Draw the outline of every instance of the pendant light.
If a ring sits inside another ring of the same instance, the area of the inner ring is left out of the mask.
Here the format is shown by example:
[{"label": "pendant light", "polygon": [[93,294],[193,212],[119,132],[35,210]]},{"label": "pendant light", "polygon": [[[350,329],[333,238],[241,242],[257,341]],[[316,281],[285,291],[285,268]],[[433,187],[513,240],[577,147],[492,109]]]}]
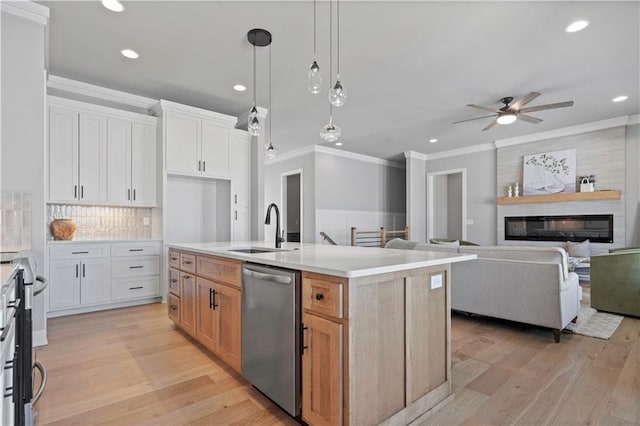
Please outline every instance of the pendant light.
[{"label": "pendant light", "polygon": [[[336,0],[337,8],[337,71],[336,80],[334,84],[330,89],[329,94],[329,100],[331,104],[337,107],[341,107],[344,104],[347,97],[347,93],[342,84],[340,80],[340,9],[339,0]],[[330,9],[330,14],[332,14],[331,7]],[[331,5],[331,0],[330,1],[330,7]]]},{"label": "pendant light", "polygon": [[313,15],[314,36],[313,34],[314,42],[313,52],[314,54],[313,61],[310,67],[308,74],[307,85],[307,89],[313,94],[320,93],[322,84],[322,76],[316,58],[316,53],[317,43],[316,38],[317,34],[316,25],[316,0],[313,0],[313,9],[314,17]]},{"label": "pendant light", "polygon": [[271,49],[271,45],[269,45],[269,88],[268,121],[268,143],[265,149],[265,157],[268,159],[272,159],[276,157],[279,151],[273,146],[271,137],[272,121],[272,72]]},{"label": "pendant light", "polygon": [[249,112],[248,119],[248,132],[253,136],[257,136],[261,134],[263,129],[263,126],[260,120],[257,108],[256,95],[256,46],[262,47],[270,45],[272,38],[270,32],[263,29],[252,29],[247,34],[247,38],[249,42],[253,47],[253,105]]},{"label": "pendant light", "polygon": [[[331,103],[329,104],[330,110],[329,123],[322,128],[320,132],[321,138],[328,142],[335,142],[341,137],[342,131],[340,127],[334,124],[332,118],[333,104]],[[329,75],[330,79],[333,70],[332,65],[332,15],[331,0],[330,1],[330,32],[330,53],[329,57],[330,57]]]}]

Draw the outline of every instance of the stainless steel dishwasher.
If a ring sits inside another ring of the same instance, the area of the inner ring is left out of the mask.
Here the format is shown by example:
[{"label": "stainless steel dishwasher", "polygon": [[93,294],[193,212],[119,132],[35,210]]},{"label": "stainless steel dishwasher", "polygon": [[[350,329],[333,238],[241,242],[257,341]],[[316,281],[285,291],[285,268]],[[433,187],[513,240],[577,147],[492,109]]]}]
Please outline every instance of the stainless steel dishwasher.
[{"label": "stainless steel dishwasher", "polygon": [[247,263],[242,268],[242,375],[260,391],[294,417],[299,417],[301,409],[301,368],[300,331],[301,318],[300,307],[300,273],[297,271]]}]

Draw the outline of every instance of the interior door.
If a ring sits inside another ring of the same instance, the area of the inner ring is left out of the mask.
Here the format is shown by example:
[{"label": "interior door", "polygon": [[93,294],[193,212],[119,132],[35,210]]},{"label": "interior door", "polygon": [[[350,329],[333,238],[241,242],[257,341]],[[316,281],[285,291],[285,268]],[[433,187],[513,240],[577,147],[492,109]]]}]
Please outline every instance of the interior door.
[{"label": "interior door", "polygon": [[132,182],[132,200],[134,205],[155,206],[156,202],[156,164],[157,160],[156,155],[156,140],[155,127],[149,125],[138,123],[133,123],[132,132],[131,164]]},{"label": "interior door", "polygon": [[179,113],[171,111],[166,111],[166,167],[168,172],[192,174],[199,174],[200,148],[200,119],[191,115]]},{"label": "interior door", "polygon": [[210,120],[202,119],[202,157],[203,165],[202,170],[204,175],[212,177],[229,177],[229,130],[225,128],[220,127]]},{"label": "interior door", "polygon": [[107,124],[107,169],[108,183],[107,192],[108,202],[111,204],[123,205],[130,204],[132,200],[131,185],[131,121],[109,118]]}]

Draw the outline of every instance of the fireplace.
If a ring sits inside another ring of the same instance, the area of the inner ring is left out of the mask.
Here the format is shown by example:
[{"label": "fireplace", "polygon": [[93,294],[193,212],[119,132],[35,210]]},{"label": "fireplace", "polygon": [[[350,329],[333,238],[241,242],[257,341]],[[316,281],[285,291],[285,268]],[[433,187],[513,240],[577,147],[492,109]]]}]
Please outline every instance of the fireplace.
[{"label": "fireplace", "polygon": [[613,215],[565,215],[561,216],[533,216],[505,217],[505,240],[548,241],[567,241],[580,242],[588,239],[592,242],[607,243],[613,243]]}]

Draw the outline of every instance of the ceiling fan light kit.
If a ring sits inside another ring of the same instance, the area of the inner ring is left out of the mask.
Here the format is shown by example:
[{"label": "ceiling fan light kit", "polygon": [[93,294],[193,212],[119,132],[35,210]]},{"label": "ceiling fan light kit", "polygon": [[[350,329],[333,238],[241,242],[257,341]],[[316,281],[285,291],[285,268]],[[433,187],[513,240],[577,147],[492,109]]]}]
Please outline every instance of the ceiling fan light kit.
[{"label": "ceiling fan light kit", "polygon": [[484,131],[488,130],[496,124],[507,125],[519,120],[533,124],[537,124],[544,121],[540,119],[526,114],[526,113],[545,110],[554,109],[573,106],[574,101],[567,101],[530,107],[523,106],[532,101],[541,94],[537,92],[531,92],[521,98],[513,102],[514,97],[504,97],[499,100],[505,105],[500,108],[488,107],[471,104],[466,106],[494,113],[492,114],[453,122],[452,124],[456,124],[481,119],[492,117],[495,119],[482,129]]}]

